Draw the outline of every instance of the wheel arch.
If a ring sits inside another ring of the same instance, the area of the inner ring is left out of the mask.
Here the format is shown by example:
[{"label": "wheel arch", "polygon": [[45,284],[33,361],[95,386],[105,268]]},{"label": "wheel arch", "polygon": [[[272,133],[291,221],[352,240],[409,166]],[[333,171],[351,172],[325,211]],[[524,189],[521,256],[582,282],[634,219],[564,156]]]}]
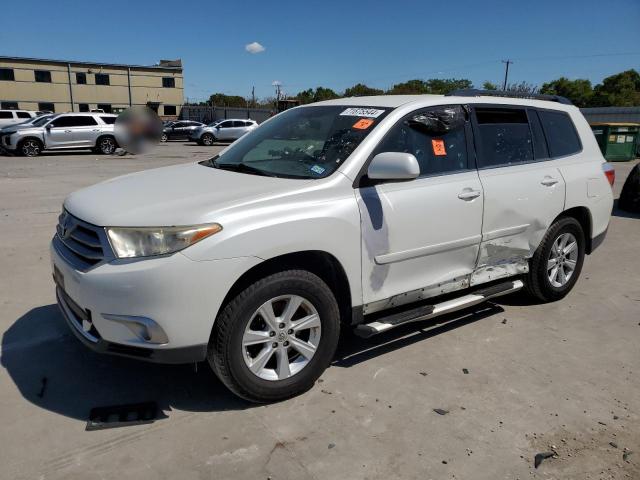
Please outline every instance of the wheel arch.
[{"label": "wheel arch", "polygon": [[224,298],[219,311],[223,310],[224,306],[243,290],[256,281],[269,275],[287,270],[295,269],[306,270],[320,277],[333,292],[340,310],[341,321],[350,324],[352,320],[351,295],[348,277],[344,268],[337,258],[328,252],[319,250],[308,250],[284,254],[270,258],[254,266],[241,275],[231,287]]},{"label": "wheel arch", "polygon": [[573,218],[579,222],[585,234],[585,253],[589,255],[592,251],[592,226],[593,222],[591,213],[587,207],[583,206],[576,206],[578,207],[573,207],[562,212],[554,221],[554,222],[561,218]]}]

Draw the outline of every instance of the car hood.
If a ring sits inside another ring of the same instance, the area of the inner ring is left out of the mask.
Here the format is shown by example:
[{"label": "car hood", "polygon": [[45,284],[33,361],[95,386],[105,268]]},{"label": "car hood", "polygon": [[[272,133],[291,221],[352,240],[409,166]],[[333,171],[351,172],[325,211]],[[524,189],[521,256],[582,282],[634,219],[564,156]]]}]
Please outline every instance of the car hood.
[{"label": "car hood", "polygon": [[39,127],[35,127],[31,124],[11,123],[12,124],[7,124],[2,126],[2,128],[0,128],[0,132],[13,131],[23,130],[26,129],[37,128]]},{"label": "car hood", "polygon": [[100,226],[159,226],[190,225],[214,222],[219,211],[241,204],[245,205],[258,204],[266,198],[297,190],[305,183],[314,181],[268,177],[212,168],[197,164],[184,164],[135,173],[115,178],[78,191],[68,196],[64,203],[65,208],[73,215],[89,223]]}]

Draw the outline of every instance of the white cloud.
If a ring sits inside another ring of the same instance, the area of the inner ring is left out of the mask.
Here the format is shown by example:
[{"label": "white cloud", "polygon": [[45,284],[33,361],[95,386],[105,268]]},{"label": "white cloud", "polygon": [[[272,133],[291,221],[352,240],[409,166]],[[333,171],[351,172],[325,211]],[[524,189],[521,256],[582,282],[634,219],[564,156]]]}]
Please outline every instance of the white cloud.
[{"label": "white cloud", "polygon": [[246,51],[252,54],[256,54],[265,51],[265,47],[259,43],[257,42],[253,42],[246,45],[245,48]]}]

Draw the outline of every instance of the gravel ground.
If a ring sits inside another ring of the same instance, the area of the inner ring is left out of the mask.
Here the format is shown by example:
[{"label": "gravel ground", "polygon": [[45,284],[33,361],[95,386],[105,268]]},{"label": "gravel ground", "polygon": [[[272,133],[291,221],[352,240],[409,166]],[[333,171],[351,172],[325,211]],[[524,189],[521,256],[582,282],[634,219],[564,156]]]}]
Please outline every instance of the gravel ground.
[{"label": "gravel ground", "polygon": [[[220,149],[171,142],[144,156],[102,157],[91,153],[51,154],[34,159],[0,156],[0,331],[2,335],[0,381],[0,478],[239,479],[522,479],[527,478],[558,479],[640,478],[640,255],[640,217],[615,210],[605,244],[586,260],[580,281],[568,298],[553,304],[531,306],[523,295],[511,296],[435,322],[418,323],[366,341],[345,334],[336,360],[314,389],[300,397],[274,405],[254,406],[234,398],[205,366],[165,366],[97,355],[87,350],[68,331],[56,307],[47,251],[63,198],[71,191],[110,177],[149,168],[207,158]],[[91,407],[156,400],[166,417],[151,424],[97,431],[84,431]],[[616,195],[633,164],[617,164]],[[535,455],[556,452],[534,468]]]}]

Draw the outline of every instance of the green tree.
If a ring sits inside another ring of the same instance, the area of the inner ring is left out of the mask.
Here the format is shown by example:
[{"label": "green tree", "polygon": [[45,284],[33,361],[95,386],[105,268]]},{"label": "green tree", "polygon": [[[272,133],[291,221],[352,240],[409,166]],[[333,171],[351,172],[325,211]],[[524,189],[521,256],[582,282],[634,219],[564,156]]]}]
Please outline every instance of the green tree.
[{"label": "green tree", "polygon": [[521,81],[523,82],[507,84],[506,91],[510,92],[526,94],[536,94],[538,90],[538,87],[525,81]]},{"label": "green tree", "polygon": [[305,90],[298,93],[295,97],[296,99],[300,101],[301,104],[305,104],[312,103],[314,100],[314,92],[312,88]]},{"label": "green tree", "polygon": [[557,79],[543,84],[539,93],[553,95],[559,95],[567,98],[572,101],[573,104],[579,107],[585,107],[590,105],[594,92],[590,81],[586,79],[581,79],[571,80],[565,77],[561,77]]},{"label": "green tree", "polygon": [[383,90],[370,87],[360,83],[346,89],[344,93],[344,97],[357,97],[362,96],[381,95],[384,93]]},{"label": "green tree", "polygon": [[445,94],[458,89],[463,89],[472,88],[473,86],[472,81],[465,79],[433,79],[425,80],[416,79],[394,85],[394,86],[385,93],[390,94]]},{"label": "green tree", "polygon": [[389,94],[421,94],[430,93],[427,88],[426,82],[418,79],[414,79],[406,82],[400,83],[394,85],[385,93]]},{"label": "green tree", "polygon": [[236,107],[247,107],[247,100],[241,96],[233,95],[228,95],[221,93],[215,93],[210,96],[209,100],[210,104],[217,106]]},{"label": "green tree", "polygon": [[499,85],[489,81],[485,81],[482,86],[483,89],[486,90],[500,90],[500,89]]},{"label": "green tree", "polygon": [[321,87],[317,87],[314,93],[314,102],[333,99],[340,97],[336,92],[329,88]]},{"label": "green tree", "polygon": [[640,106],[640,73],[632,69],[605,78],[601,84],[596,85],[590,106]]}]

